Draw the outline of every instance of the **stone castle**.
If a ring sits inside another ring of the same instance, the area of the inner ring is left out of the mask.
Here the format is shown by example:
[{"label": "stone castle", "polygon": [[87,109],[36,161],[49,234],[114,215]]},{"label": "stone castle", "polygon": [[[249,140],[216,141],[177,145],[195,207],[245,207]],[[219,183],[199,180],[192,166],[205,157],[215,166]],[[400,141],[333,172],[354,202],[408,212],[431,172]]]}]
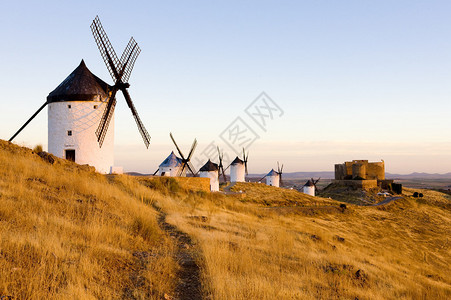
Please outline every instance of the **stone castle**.
[{"label": "stone castle", "polygon": [[345,185],[368,189],[387,184],[386,183],[385,176],[385,166],[384,161],[378,162],[368,162],[368,160],[352,160],[354,161],[347,162],[340,164],[335,164],[335,182]]},{"label": "stone castle", "polygon": [[335,164],[335,180],[351,180],[355,179],[362,180],[385,180],[385,168],[384,161],[380,162],[368,162],[368,160],[354,160],[350,162],[346,162],[342,164]]}]

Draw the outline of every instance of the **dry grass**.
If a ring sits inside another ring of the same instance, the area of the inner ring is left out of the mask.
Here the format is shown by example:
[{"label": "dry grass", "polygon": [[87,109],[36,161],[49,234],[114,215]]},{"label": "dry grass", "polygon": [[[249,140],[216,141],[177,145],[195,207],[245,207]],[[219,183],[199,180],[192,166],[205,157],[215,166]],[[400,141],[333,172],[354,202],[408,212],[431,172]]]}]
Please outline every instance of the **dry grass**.
[{"label": "dry grass", "polygon": [[156,222],[156,212],[148,204],[161,198],[160,194],[144,187],[128,176],[118,176],[109,180],[85,167],[58,159],[52,166],[28,149],[15,146],[0,140],[0,296],[12,296],[18,299],[40,299],[57,298],[66,299],[159,298],[166,293],[171,294],[174,287],[174,276],[177,267],[172,258],[173,244],[160,230]]},{"label": "dry grass", "polygon": [[261,183],[236,183],[230,190],[234,192],[243,192],[242,201],[267,206],[316,206],[337,205],[337,201],[319,197],[314,197],[295,190],[274,187]]},{"label": "dry grass", "polygon": [[174,244],[158,227],[151,204],[156,203],[168,214],[167,220],[189,234],[194,240],[199,265],[206,299],[447,299],[451,297],[450,250],[449,238],[451,221],[450,196],[438,192],[421,190],[425,197],[416,199],[411,196],[415,190],[406,189],[404,199],[383,207],[364,207],[347,204],[348,209],[337,209],[339,202],[322,198],[314,198],[292,191],[257,185],[237,185],[236,189],[245,190],[245,196],[214,194],[186,189],[169,179],[157,183],[125,176],[106,177],[60,159],[52,166],[28,150],[0,142],[0,295],[9,295],[19,298],[72,298],[76,299],[113,298],[161,298],[165,293],[172,294],[176,283],[177,265],[173,260]]},{"label": "dry grass", "polygon": [[[166,211],[170,212],[169,221],[194,237],[200,247],[199,262],[202,266],[203,280],[207,296],[213,299],[360,299],[446,299],[451,297],[450,254],[449,239],[451,215],[449,210],[435,205],[437,201],[448,203],[449,197],[439,193],[423,191],[425,196],[421,201],[408,196],[409,190],[405,199],[384,207],[360,207],[347,204],[348,208],[342,212],[338,210],[324,210],[320,207],[309,207],[317,212],[311,216],[294,206],[290,213],[280,213],[280,207],[263,207],[250,203],[242,203],[240,198],[218,195],[196,198],[195,205],[182,196],[164,199],[162,205]],[[265,200],[274,197],[278,206],[280,191],[269,195],[266,190]],[[299,206],[311,204],[307,197]],[[247,195],[253,194],[248,185]]]}]

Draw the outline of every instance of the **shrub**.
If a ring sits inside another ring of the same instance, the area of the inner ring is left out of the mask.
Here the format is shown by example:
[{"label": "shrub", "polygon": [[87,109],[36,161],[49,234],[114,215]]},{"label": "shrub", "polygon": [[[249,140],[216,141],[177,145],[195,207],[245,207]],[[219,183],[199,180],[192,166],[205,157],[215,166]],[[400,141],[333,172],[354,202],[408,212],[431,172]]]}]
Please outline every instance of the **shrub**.
[{"label": "shrub", "polygon": [[33,148],[33,151],[34,153],[38,153],[43,152],[43,148],[42,145],[39,144],[37,145]]}]

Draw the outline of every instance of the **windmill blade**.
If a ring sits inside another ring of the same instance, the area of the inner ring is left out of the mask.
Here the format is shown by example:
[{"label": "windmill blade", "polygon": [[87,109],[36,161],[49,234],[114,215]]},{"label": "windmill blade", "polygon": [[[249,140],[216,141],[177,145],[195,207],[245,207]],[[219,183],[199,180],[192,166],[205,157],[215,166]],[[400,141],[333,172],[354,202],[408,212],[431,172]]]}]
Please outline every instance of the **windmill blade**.
[{"label": "windmill blade", "polygon": [[122,87],[121,90],[132,113],[140,133],[146,146],[146,148],[148,148],[150,143],[150,136],[143,124],[134,106],[130,96],[127,89],[124,87]]},{"label": "windmill blade", "polygon": [[197,146],[197,139],[195,139],[192,145],[191,149],[187,158],[188,163],[189,162],[193,154],[195,149]]},{"label": "windmill blade", "polygon": [[122,82],[128,82],[129,79],[136,60],[141,51],[141,50],[136,42],[132,37],[129,42],[121,57],[121,61],[123,68],[121,71],[122,75],[123,74],[122,78]]},{"label": "windmill blade", "polygon": [[159,167],[153,174],[153,176],[155,176],[159,170]]},{"label": "windmill blade", "polygon": [[262,177],[259,181],[260,182],[266,177],[268,176],[266,175]]},{"label": "windmill blade", "polygon": [[224,182],[227,182],[227,180],[223,166],[221,166],[222,172],[222,174]]},{"label": "windmill blade", "polygon": [[47,104],[47,102],[45,102],[28,120],[25,123],[9,140],[10,143],[25,127],[26,127],[44,108]]},{"label": "windmill blade", "polygon": [[175,141],[174,137],[173,136],[171,132],[170,135],[170,136],[173,142],[176,147],[176,148],[182,159],[183,160],[185,160],[184,156],[183,155],[183,154]]},{"label": "windmill blade", "polygon": [[108,103],[105,109],[96,132],[97,139],[99,143],[99,146],[102,147],[107,131],[109,124],[114,113],[114,109],[116,104],[116,101],[115,96],[117,91],[116,87],[115,89],[114,87],[110,97],[108,101]]},{"label": "windmill blade", "polygon": [[197,172],[192,171],[195,169],[193,165],[192,166],[191,162],[188,161],[186,165],[187,165],[188,168],[191,172],[194,177],[196,177],[197,173]]},{"label": "windmill blade", "polygon": [[121,80],[118,70],[123,70],[122,65],[117,56],[114,49],[111,44],[98,16],[96,16],[91,25],[91,30],[102,57],[112,78],[115,83]]},{"label": "windmill blade", "polygon": [[245,174],[248,175],[248,171],[247,164],[249,152],[248,153],[246,157],[245,149],[243,146],[243,159],[245,166]]},{"label": "windmill blade", "polygon": [[183,174],[185,170],[187,165],[185,160],[184,162],[183,160],[182,165],[177,174],[178,177],[182,176],[182,174]]}]

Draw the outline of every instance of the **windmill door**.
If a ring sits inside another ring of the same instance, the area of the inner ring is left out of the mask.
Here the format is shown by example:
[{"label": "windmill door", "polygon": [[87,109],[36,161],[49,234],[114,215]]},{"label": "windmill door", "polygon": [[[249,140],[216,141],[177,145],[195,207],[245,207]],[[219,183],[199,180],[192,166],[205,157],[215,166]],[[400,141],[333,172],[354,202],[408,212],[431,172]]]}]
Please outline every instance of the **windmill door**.
[{"label": "windmill door", "polygon": [[66,151],[66,155],[65,155],[67,160],[69,160],[75,162],[75,150],[66,150],[65,153]]}]

